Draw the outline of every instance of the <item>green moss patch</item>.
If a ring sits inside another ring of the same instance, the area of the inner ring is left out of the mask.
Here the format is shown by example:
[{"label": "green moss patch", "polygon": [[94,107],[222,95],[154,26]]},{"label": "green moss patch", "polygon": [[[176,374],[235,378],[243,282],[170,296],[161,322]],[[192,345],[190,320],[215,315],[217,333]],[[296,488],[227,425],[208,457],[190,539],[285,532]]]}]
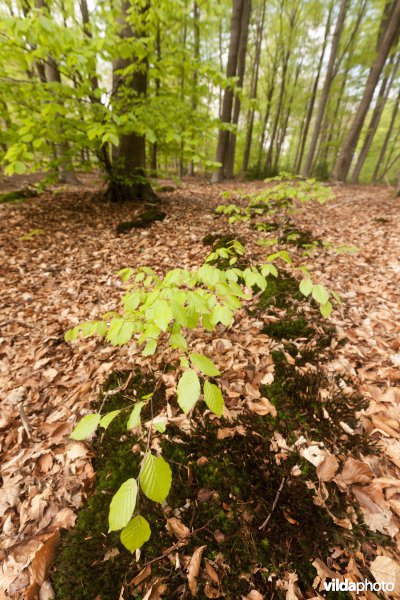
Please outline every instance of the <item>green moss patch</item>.
[{"label": "green moss patch", "polygon": [[165,212],[160,211],[158,207],[150,208],[146,210],[139,215],[137,219],[130,221],[120,223],[117,225],[116,232],[120,234],[126,233],[135,228],[146,228],[150,227],[153,222],[160,221],[164,220],[166,216]]}]

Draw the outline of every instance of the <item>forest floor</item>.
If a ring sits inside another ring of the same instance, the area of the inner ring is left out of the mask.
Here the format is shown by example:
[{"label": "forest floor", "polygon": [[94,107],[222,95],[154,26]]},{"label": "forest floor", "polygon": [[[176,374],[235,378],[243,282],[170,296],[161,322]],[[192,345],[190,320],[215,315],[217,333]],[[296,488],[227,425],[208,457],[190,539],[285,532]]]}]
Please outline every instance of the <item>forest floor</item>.
[{"label": "forest floor", "polygon": [[[243,241],[254,265],[260,263],[269,251],[257,243],[261,235],[243,223],[228,225],[226,218],[213,213],[224,190],[256,192],[266,184],[259,182],[213,186],[199,180],[160,195],[166,220],[118,236],[116,224],[130,220],[137,209],[129,204],[113,205],[99,199],[94,183],[45,191],[40,197],[0,205],[1,308],[0,325],[0,450],[2,485],[0,492],[0,598],[37,598],[74,598],[189,598],[197,586],[199,598],[326,598],[323,581],[332,577],[357,581],[366,578],[394,582],[395,590],[383,597],[368,591],[357,598],[400,597],[400,475],[400,201],[389,187],[333,187],[336,199],[326,205],[304,204],[292,218],[299,230],[311,232],[313,238],[357,246],[359,253],[348,255],[321,248],[310,261],[314,278],[342,295],[343,305],[323,324],[308,305],[301,309],[318,336],[307,345],[304,331],[298,338],[267,334],[267,327],[284,319],[288,308],[273,305],[273,310],[242,311],[234,325],[210,335],[198,334],[196,347],[214,357],[221,370],[229,417],[222,420],[218,443],[207,450],[196,433],[191,463],[170,448],[171,462],[185,465],[186,479],[178,473],[195,514],[171,503],[169,531],[153,532],[159,546],[145,545],[139,561],[125,556],[120,545],[97,547],[97,555],[89,560],[100,569],[92,580],[80,580],[76,595],[60,592],[67,583],[59,581],[60,531],[74,527],[79,510],[94,491],[96,458],[95,447],[68,438],[79,417],[95,406],[105,382],[113,374],[141,371],[146,381],[149,363],[134,346],[112,347],[95,338],[66,344],[63,333],[78,323],[117,308],[122,288],[115,274],[121,267],[147,265],[162,273],[173,267],[197,268],[211,250],[202,240],[207,234],[230,234]],[[272,399],[274,381],[321,372],[317,393],[321,400],[335,377],[337,386],[331,408],[342,406],[333,425],[328,414],[323,435],[315,424],[315,406],[304,422],[304,432],[286,405],[285,424],[259,408],[265,395]],[[116,570],[120,554],[125,575],[110,596],[90,591],[108,563]],[[245,473],[253,499],[242,489],[246,482],[234,480],[247,464],[247,454],[270,459],[262,487],[259,472]],[[212,475],[219,472],[212,456],[231,456],[227,495]],[[183,524],[197,531],[192,540],[173,545]],[[164,379],[166,397],[173,395],[174,378],[167,372]],[[164,552],[169,543],[173,550],[157,563],[144,565]],[[252,543],[257,547],[247,561],[240,556]],[[270,514],[270,523],[260,539],[259,526]],[[240,528],[221,520],[213,505]],[[242,549],[229,543],[241,535]],[[328,343],[317,345],[331,327]],[[203,437],[211,445],[207,420]],[[288,460],[294,447],[299,462]],[[106,540],[107,522],[99,524]],[[199,471],[209,463],[207,478]],[[56,571],[48,572],[56,556]],[[276,562],[268,566],[269,551]],[[312,529],[320,518],[323,528]],[[69,541],[63,533],[61,548]]]}]

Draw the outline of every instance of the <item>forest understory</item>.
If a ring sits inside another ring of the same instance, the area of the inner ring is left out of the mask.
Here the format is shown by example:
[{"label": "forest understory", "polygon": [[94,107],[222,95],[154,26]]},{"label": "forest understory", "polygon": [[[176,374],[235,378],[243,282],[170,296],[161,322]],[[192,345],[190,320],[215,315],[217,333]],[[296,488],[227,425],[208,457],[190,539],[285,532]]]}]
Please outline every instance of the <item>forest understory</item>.
[{"label": "forest understory", "polygon": [[[390,186],[332,186],[336,198],[322,205],[304,203],[290,219],[297,238],[282,240],[294,255],[301,249],[299,240],[328,242],[358,247],[357,254],[338,254],[322,246],[313,256],[312,276],[339,293],[344,303],[324,320],[311,302],[301,296],[292,274],[285,269],[240,310],[231,327],[219,325],[213,333],[196,331],[195,346],[219,363],[226,408],[221,418],[198,406],[196,422],[175,412],[170,427],[153,440],[154,450],[161,450],[173,469],[172,489],[165,504],[155,508],[144,500],[153,537],[134,555],[120,544],[117,533],[107,534],[107,515],[111,496],[139,465],[140,453],[134,437],[126,435],[118,418],[95,442],[76,442],[68,437],[81,416],[106,402],[110,411],[147,392],[156,378],[162,380],[154,402],[160,407],[175,400],[177,366],[159,358],[153,369],[134,344],[115,348],[96,337],[65,343],[64,332],[85,320],[94,319],[118,306],[122,285],[115,274],[123,267],[151,266],[160,274],[172,268],[198,268],[213,248],[237,238],[247,249],[242,260],[256,266],[264,261],[268,250],[259,243],[261,233],[243,222],[231,224],[214,209],[223,202],[221,193],[252,193],[265,188],[265,182],[209,184],[205,179],[186,179],[178,186],[159,181],[157,220],[147,224],[140,207],[131,203],[111,203],[101,198],[99,181],[85,175],[80,186],[55,186],[37,197],[1,203],[0,237],[2,308],[0,327],[0,386],[5,390],[0,417],[1,506],[0,598],[81,600],[219,598],[238,600],[322,598],[400,598],[400,305],[400,247],[399,200]],[[325,592],[324,580],[393,581],[392,593]],[[139,221],[142,225],[129,228],[120,224]]]}]

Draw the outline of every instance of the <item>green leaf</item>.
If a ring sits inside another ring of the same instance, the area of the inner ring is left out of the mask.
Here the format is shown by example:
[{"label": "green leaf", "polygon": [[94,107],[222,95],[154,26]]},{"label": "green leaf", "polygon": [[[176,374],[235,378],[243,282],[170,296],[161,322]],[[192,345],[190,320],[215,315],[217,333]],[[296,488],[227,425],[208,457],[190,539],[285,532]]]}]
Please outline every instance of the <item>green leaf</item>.
[{"label": "green leaf", "polygon": [[218,386],[207,381],[205,381],[203,389],[204,399],[209,409],[213,412],[219,417],[222,417],[224,402],[223,397],[221,392]]},{"label": "green leaf", "polygon": [[116,345],[122,345],[127,343],[131,339],[134,329],[134,323],[121,318],[115,318],[111,321],[107,336],[107,340],[111,342],[111,344]]},{"label": "green leaf", "polygon": [[143,348],[142,355],[145,356],[152,356],[156,352],[157,346],[157,341],[153,339],[151,339],[147,341],[147,342],[144,349]]},{"label": "green leaf", "polygon": [[201,354],[195,353],[190,353],[189,357],[192,363],[204,374],[212,377],[222,375],[218,369],[212,360]]},{"label": "green leaf", "polygon": [[72,439],[80,441],[85,439],[92,435],[98,426],[101,419],[101,415],[97,413],[93,413],[85,416],[81,419],[74,429],[70,436]]},{"label": "green leaf", "polygon": [[103,416],[100,421],[100,426],[104,428],[105,429],[107,429],[111,422],[120,414],[121,410],[114,410]]},{"label": "green leaf", "polygon": [[312,290],[312,296],[319,304],[323,305],[327,303],[329,299],[329,293],[324,286],[323,286],[319,284],[314,284]]},{"label": "green leaf", "polygon": [[173,317],[172,310],[169,304],[164,300],[158,300],[155,304],[152,310],[152,318],[154,322],[162,331],[166,331],[169,324]]},{"label": "green leaf", "polygon": [[299,288],[300,292],[306,297],[307,297],[312,293],[313,289],[313,283],[311,279],[309,278],[304,278],[300,283]]},{"label": "green leaf", "polygon": [[183,374],[178,383],[177,390],[177,395],[178,403],[184,413],[188,413],[195,405],[200,395],[200,383],[196,372],[192,369],[187,369]]},{"label": "green leaf", "polygon": [[124,528],[128,523],[132,516],[136,505],[138,488],[136,480],[132,478],[124,482],[113,497],[110,504],[109,515],[109,531],[115,531]]},{"label": "green leaf", "polygon": [[140,416],[141,410],[144,404],[145,403],[141,401],[137,403],[136,403],[129,417],[127,424],[127,428],[128,430],[136,428],[140,426]]},{"label": "green leaf", "polygon": [[170,335],[169,341],[169,345],[173,348],[179,348],[183,350],[187,350],[187,342],[185,338],[182,334],[177,333]]},{"label": "green leaf", "polygon": [[172,479],[172,475],[170,467],[166,461],[161,457],[157,457],[149,453],[148,453],[143,463],[140,473],[140,487],[147,498],[161,504],[166,498],[170,490]]},{"label": "green leaf", "polygon": [[320,311],[323,317],[329,317],[331,313],[333,308],[332,305],[329,300],[324,304],[321,304],[320,307]]},{"label": "green leaf", "polygon": [[167,417],[163,416],[156,416],[153,421],[153,426],[158,432],[163,433],[166,431],[166,427],[168,423],[168,421]]},{"label": "green leaf", "polygon": [[137,514],[122,531],[120,537],[122,544],[132,553],[139,548],[150,539],[151,531],[149,524],[145,518]]},{"label": "green leaf", "polygon": [[342,300],[340,296],[337,292],[333,291],[331,291],[331,293],[334,298],[339,305],[342,306],[343,304]]}]

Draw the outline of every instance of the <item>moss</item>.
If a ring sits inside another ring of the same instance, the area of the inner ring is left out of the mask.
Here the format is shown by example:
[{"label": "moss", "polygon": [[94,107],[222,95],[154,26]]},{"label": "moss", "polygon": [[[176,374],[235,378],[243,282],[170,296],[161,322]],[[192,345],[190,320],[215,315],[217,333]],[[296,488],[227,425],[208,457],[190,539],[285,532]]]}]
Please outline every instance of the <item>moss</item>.
[{"label": "moss", "polygon": [[314,330],[308,324],[304,318],[284,318],[279,321],[270,323],[261,330],[264,333],[275,339],[281,340],[284,339],[288,340],[300,338],[309,338],[314,334]]},{"label": "moss", "polygon": [[10,202],[16,201],[38,196],[38,191],[35,189],[27,187],[29,188],[24,188],[19,190],[8,192],[0,194],[0,204]]},{"label": "moss", "polygon": [[[56,558],[52,579],[57,598],[68,600],[92,600],[96,597],[106,600],[117,598],[125,578],[137,568],[134,557],[120,544],[118,532],[108,533],[108,514],[110,501],[113,495],[125,480],[137,474],[140,460],[139,455],[132,452],[133,438],[126,435],[126,413],[120,415],[111,423],[106,432],[96,438],[93,444],[94,457],[93,464],[96,474],[96,486],[93,494],[79,514],[75,528],[65,533],[62,538],[61,548]],[[127,394],[139,397],[152,390],[152,380],[146,381],[137,373]],[[109,397],[106,402],[105,410],[109,411],[121,408],[133,402],[124,395],[117,394]],[[129,373],[116,373],[109,380],[105,389],[113,389],[127,377]],[[164,526],[161,511],[152,513],[153,530]],[[120,551],[117,557],[104,561],[104,555],[116,548]],[[99,404],[103,401],[100,397]]]},{"label": "moss", "polygon": [[[186,525],[196,532],[182,551],[189,557],[197,546],[206,545],[205,555],[210,561],[221,556],[230,569],[224,576],[221,572],[221,587],[227,600],[236,600],[254,587],[267,597],[284,598],[284,593],[276,590],[271,575],[283,576],[286,571],[296,571],[303,593],[311,588],[316,573],[310,562],[318,556],[325,561],[333,545],[353,552],[367,538],[372,538],[360,515],[359,524],[351,531],[337,527],[325,509],[313,504],[314,491],[308,485],[311,480],[318,487],[315,468],[302,458],[296,450],[285,455],[277,454],[271,447],[271,437],[278,431],[292,444],[301,432],[316,441],[321,440],[335,454],[358,446],[365,454],[365,442],[345,435],[339,421],[355,426],[354,412],[364,406],[361,398],[344,396],[340,393],[337,380],[330,382],[322,371],[303,373],[287,362],[284,352],[274,351],[275,377],[273,384],[260,389],[279,410],[276,418],[243,413],[234,425],[242,425],[247,434],[218,440],[219,427],[233,425],[196,416],[197,428],[188,435],[172,423],[161,438],[162,453],[173,469],[173,483],[168,499],[168,515],[173,510]],[[140,458],[130,450],[135,440],[125,435],[125,417],[117,417],[103,436],[94,442],[94,465],[97,475],[96,487],[93,495],[79,514],[77,526],[65,534],[52,576],[57,598],[61,600],[115,599],[124,585],[125,597],[138,600],[144,595],[129,583],[147,561],[159,557],[172,542],[165,529],[165,516],[159,506],[141,497],[140,506],[152,529],[152,538],[144,545],[140,563],[120,544],[117,533],[107,534],[107,519],[110,499],[123,481],[137,473]],[[167,557],[152,564],[152,576],[163,577],[168,587],[167,598],[188,584],[185,568],[175,568]],[[142,378],[138,372],[125,395],[113,394],[107,402],[107,411],[122,407],[131,402],[126,396],[140,397],[150,391],[154,385],[151,378]],[[334,483],[328,483],[328,507],[337,518],[346,517],[349,499]],[[108,383],[111,388],[118,386],[127,373],[115,375]],[[200,575],[197,599],[205,600],[204,581]],[[155,399],[155,411],[165,402],[162,388]],[[120,552],[114,559],[103,561],[105,554],[115,548]],[[259,527],[270,513],[271,517],[264,531]],[[292,470],[295,465],[300,465],[301,475],[295,476]],[[329,397],[320,393],[321,389],[331,389]],[[148,407],[144,412],[144,420],[150,416]],[[281,486],[276,506],[272,509]]]},{"label": "moss", "polygon": [[281,272],[278,277],[268,276],[267,281],[267,287],[260,296],[257,306],[257,311],[262,312],[272,307],[283,308],[293,305],[293,301],[297,301],[304,300],[304,297],[299,290],[299,283],[295,278]]}]

